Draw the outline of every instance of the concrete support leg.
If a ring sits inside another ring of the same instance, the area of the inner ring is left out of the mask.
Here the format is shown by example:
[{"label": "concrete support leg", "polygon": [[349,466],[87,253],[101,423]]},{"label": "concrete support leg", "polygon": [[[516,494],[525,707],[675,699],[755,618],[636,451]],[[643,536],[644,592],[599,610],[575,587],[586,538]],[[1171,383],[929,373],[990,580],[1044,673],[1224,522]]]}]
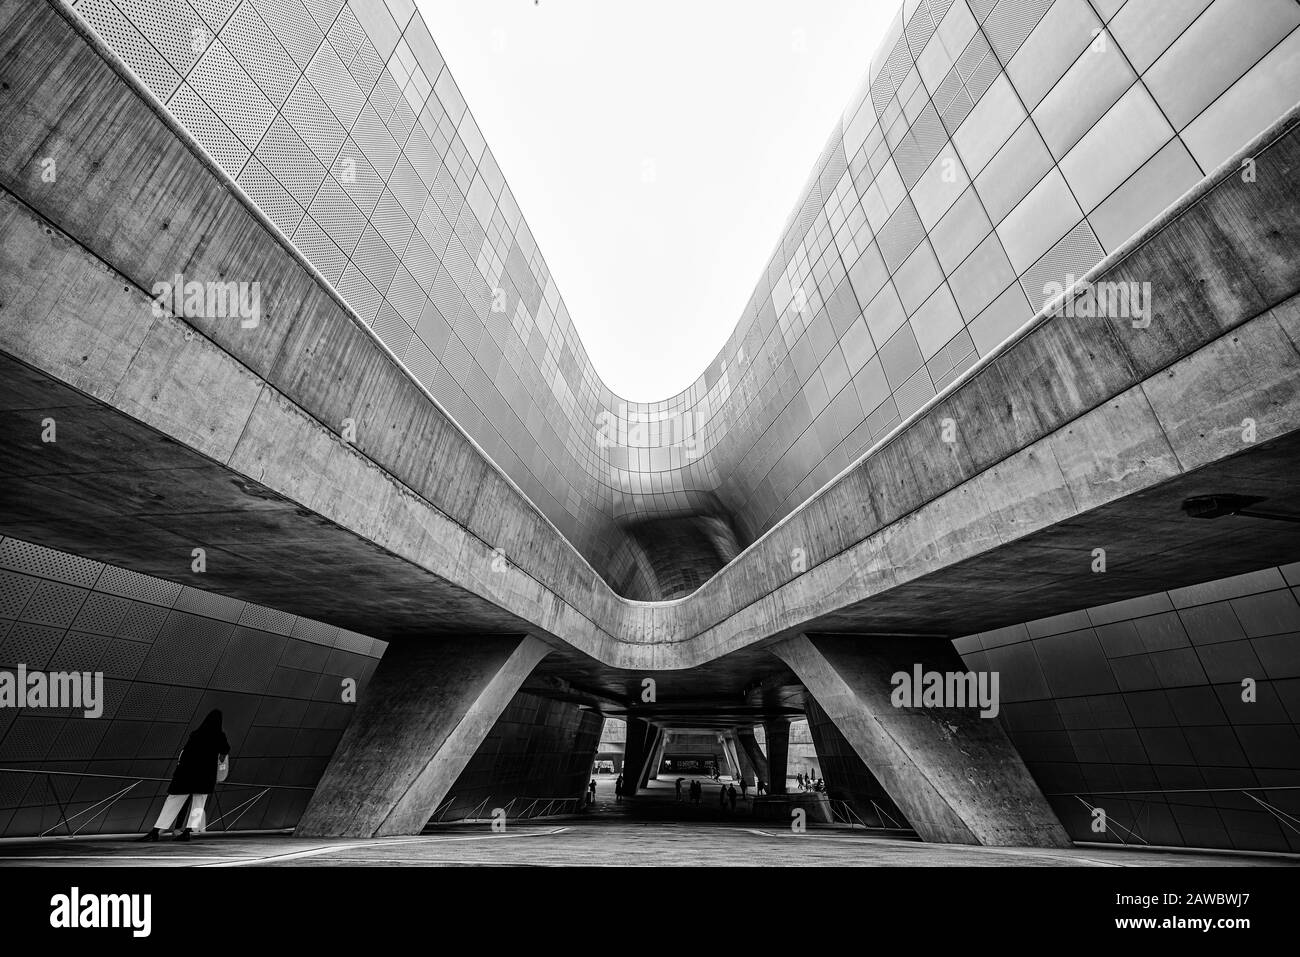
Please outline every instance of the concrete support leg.
[{"label": "concrete support leg", "polygon": [[749,762],[757,779],[770,780],[770,775],[767,760],[751,728],[738,728],[735,733],[737,740]]},{"label": "concrete support leg", "polygon": [[657,779],[667,745],[669,735],[663,728],[654,727],[654,743],[651,749],[651,758],[646,764],[641,780],[641,786],[646,786],[650,780]]},{"label": "concrete support leg", "polygon": [[789,722],[785,719],[765,720],[763,725],[766,739],[768,764],[770,775],[768,786],[768,793],[774,795],[787,793],[786,784],[788,765],[789,737],[790,733]]},{"label": "concrete support leg", "polygon": [[926,672],[965,672],[965,666],[948,642],[925,639],[830,637],[801,635],[774,646],[773,651],[787,663],[925,841],[1006,846],[1069,847],[1070,840],[997,719],[981,717],[977,708],[894,707],[891,676],[899,671],[912,675],[917,664]]},{"label": "concrete support leg", "polygon": [[534,637],[473,637],[390,643],[294,833],[301,837],[369,837],[420,833],[529,674],[550,649]]},{"label": "concrete support leg", "polygon": [[732,780],[740,780],[740,776],[745,773],[745,766],[741,764],[740,749],[736,745],[736,735],[730,731],[719,731],[718,739],[723,748],[723,754],[727,755],[727,772],[732,775]]},{"label": "concrete support leg", "polygon": [[811,695],[806,695],[805,706],[809,729],[814,745],[818,767],[826,783],[826,793],[831,800],[847,802],[863,823],[872,827],[905,829],[911,827],[906,818],[851,745]]},{"label": "concrete support leg", "polygon": [[757,772],[752,763],[747,752],[740,741],[738,732],[735,730],[727,732],[729,745],[736,760],[740,775],[751,787],[755,786],[758,777]]},{"label": "concrete support leg", "polygon": [[625,796],[633,796],[637,789],[645,786],[649,764],[658,744],[659,729],[644,720],[628,716],[626,720],[625,754],[623,775]]},{"label": "concrete support leg", "polygon": [[738,780],[740,773],[740,766],[733,745],[732,737],[729,732],[718,732],[717,737],[723,756],[724,767],[720,768],[720,772],[724,772],[734,780]]}]

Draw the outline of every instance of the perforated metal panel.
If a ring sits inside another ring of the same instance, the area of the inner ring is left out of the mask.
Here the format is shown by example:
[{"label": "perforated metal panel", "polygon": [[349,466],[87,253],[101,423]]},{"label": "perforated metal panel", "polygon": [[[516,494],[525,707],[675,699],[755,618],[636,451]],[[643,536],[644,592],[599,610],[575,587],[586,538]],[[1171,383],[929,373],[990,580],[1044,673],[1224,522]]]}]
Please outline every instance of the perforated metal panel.
[{"label": "perforated metal panel", "polygon": [[17,618],[39,583],[38,579],[10,571],[0,571],[0,618],[13,619]]},{"label": "perforated metal panel", "polygon": [[55,651],[63,636],[63,630],[59,628],[29,623],[14,623],[0,646],[0,663],[10,667],[25,663],[30,669],[43,669]]},{"label": "perforated metal panel", "polygon": [[239,138],[249,149],[254,149],[275,116],[275,108],[225,47],[219,39],[212,43],[187,77],[188,83],[210,108]]},{"label": "perforated metal panel", "polygon": [[[58,735],[67,721],[61,717],[23,715],[15,718],[4,738],[4,750],[9,759],[16,762],[40,762],[46,758]],[[45,796],[43,794],[38,798],[43,801]]]},{"label": "perforated metal panel", "polygon": [[255,0],[255,6],[279,42],[301,69],[308,64],[323,38],[322,31],[300,0]]},{"label": "perforated metal panel", "polygon": [[100,562],[58,551],[13,538],[5,538],[0,543],[0,567],[85,588],[95,585],[104,567]]},{"label": "perforated metal panel", "polygon": [[1050,283],[1064,284],[1069,274],[1079,279],[1105,255],[1088,222],[1084,221],[1077,225],[1026,271],[1021,280],[1021,284],[1030,303],[1036,310],[1044,307],[1050,297],[1045,296],[1045,287]]},{"label": "perforated metal panel", "polygon": [[365,277],[356,265],[351,263],[346,267],[338,285],[339,291],[362,320],[368,324],[373,320],[379,309],[383,297]]},{"label": "perforated metal panel", "polygon": [[1007,63],[1023,43],[1052,5],[1053,0],[1000,0],[984,23],[984,29],[994,49],[1003,63]]},{"label": "perforated metal panel", "polygon": [[111,639],[106,636],[69,631],[59,645],[47,666],[50,671],[94,672],[100,670],[98,666],[104,651]]},{"label": "perforated metal panel", "polygon": [[323,624],[312,620],[299,617],[295,620],[292,635],[296,640],[332,647],[336,639],[338,632],[337,627]]},{"label": "perforated metal panel", "polygon": [[76,616],[87,594],[86,590],[54,581],[47,580],[41,582],[29,598],[19,617],[21,621],[67,628]]},{"label": "perforated metal panel", "polygon": [[173,606],[175,610],[187,612],[226,622],[237,622],[240,618],[246,603],[217,594],[184,585]]},{"label": "perforated metal panel", "polygon": [[346,254],[329,237],[322,228],[308,215],[302,219],[292,237],[296,246],[304,253],[318,270],[332,283],[337,283],[348,261]]},{"label": "perforated metal panel", "polygon": [[234,175],[238,175],[250,154],[250,150],[216,115],[188,84],[182,84],[168,102],[168,106],[176,116],[195,137],[216,162]]},{"label": "perforated metal panel", "polygon": [[149,644],[117,638],[104,648],[98,667],[102,670],[107,678],[130,680],[136,677],[148,651]]},{"label": "perforated metal panel", "polygon": [[278,107],[284,103],[296,83],[301,71],[275,37],[251,4],[245,0],[236,10],[221,30],[220,40],[237,60],[241,63],[259,89],[271,103]]},{"label": "perforated metal panel", "polygon": [[309,206],[327,173],[326,168],[308,148],[304,142],[289,126],[287,119],[281,116],[274,121],[256,151],[257,158],[278,183],[286,189],[299,206]]},{"label": "perforated metal panel", "polygon": [[231,624],[172,610],[154,642],[137,676],[139,680],[204,685],[213,672],[235,627]]},{"label": "perforated metal panel", "polygon": [[237,182],[282,231],[289,235],[293,234],[304,214],[304,210],[285,188],[262,164],[257,158],[253,156],[247,163],[238,177]]},{"label": "perforated metal panel", "polygon": [[150,43],[111,0],[82,0],[75,8],[79,14],[131,68],[160,100],[166,101],[182,78],[167,62],[160,52]]},{"label": "perforated metal panel", "polygon": [[380,309],[373,326],[374,331],[387,346],[398,356],[403,355],[414,333],[413,328],[386,302]]}]

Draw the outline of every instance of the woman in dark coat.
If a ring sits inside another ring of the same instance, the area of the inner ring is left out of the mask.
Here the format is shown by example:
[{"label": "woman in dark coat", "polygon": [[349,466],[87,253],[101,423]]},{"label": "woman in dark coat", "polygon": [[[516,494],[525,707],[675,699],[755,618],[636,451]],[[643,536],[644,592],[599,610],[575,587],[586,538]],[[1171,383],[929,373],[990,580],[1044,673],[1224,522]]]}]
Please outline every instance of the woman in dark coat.
[{"label": "woman in dark coat", "polygon": [[188,798],[191,803],[191,811],[185,827],[178,840],[189,841],[193,827],[201,818],[206,798],[215,788],[219,762],[229,757],[230,745],[222,727],[222,711],[213,709],[198,728],[191,733],[179,758],[177,767],[168,789],[168,796],[155,826],[141,840],[157,841],[161,830],[170,827]]}]

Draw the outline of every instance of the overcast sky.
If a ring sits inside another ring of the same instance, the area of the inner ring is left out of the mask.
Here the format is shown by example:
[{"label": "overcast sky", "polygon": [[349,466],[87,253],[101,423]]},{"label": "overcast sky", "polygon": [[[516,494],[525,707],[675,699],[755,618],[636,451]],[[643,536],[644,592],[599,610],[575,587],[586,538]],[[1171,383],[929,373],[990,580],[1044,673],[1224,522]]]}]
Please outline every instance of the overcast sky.
[{"label": "overcast sky", "polygon": [[667,398],[691,384],[721,347],[736,323],[837,117],[859,85],[873,52],[899,5],[899,0],[662,0],[653,4],[607,0],[418,0],[421,11],[530,225],[597,372],[616,393],[638,402]]}]

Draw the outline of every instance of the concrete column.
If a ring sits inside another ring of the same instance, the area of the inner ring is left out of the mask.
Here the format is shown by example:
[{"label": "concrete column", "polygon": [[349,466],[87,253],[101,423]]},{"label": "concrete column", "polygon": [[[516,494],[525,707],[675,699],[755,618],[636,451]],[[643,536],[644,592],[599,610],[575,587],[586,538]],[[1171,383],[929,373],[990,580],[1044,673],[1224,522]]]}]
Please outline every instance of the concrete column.
[{"label": "concrete column", "polygon": [[770,775],[767,760],[755,737],[752,728],[738,728],[735,732],[736,738],[751,766],[756,777],[765,780],[770,780]]},{"label": "concrete column", "polygon": [[787,663],[925,841],[1006,846],[1069,847],[1070,840],[997,719],[981,717],[977,708],[895,707],[891,701],[893,673],[914,671],[963,672],[967,670],[949,642],[943,640],[799,635],[773,647],[773,651]]},{"label": "concrete column", "polygon": [[645,786],[648,766],[658,742],[658,729],[645,720],[628,716],[626,722],[625,758],[623,775],[625,796],[633,796],[637,789]]},{"label": "concrete column", "polygon": [[768,780],[768,793],[772,795],[786,794],[786,776],[788,765],[789,731],[789,721],[783,718],[765,720],[763,724],[766,739],[768,764],[770,776]]},{"label": "concrete column", "polygon": [[639,787],[647,787],[649,779],[657,777],[659,767],[662,762],[663,756],[667,743],[667,733],[662,729],[656,726],[652,726],[652,736],[649,751],[650,758],[645,763],[640,775]]},{"label": "concrete column", "polygon": [[657,779],[667,745],[669,736],[668,732],[656,726],[654,730],[654,742],[651,751],[651,758],[646,764],[641,780],[641,786],[648,785],[649,780]]},{"label": "concrete column", "polygon": [[723,754],[726,774],[735,780],[740,776],[740,765],[733,747],[730,732],[717,732],[717,738]]},{"label": "concrete column", "polygon": [[294,833],[301,837],[369,837],[420,833],[529,674],[550,649],[534,637],[471,637],[390,643]]},{"label": "concrete column", "polygon": [[735,757],[741,776],[753,787],[756,783],[758,775],[752,763],[746,750],[740,742],[738,731],[734,729],[727,732],[729,744]]}]

